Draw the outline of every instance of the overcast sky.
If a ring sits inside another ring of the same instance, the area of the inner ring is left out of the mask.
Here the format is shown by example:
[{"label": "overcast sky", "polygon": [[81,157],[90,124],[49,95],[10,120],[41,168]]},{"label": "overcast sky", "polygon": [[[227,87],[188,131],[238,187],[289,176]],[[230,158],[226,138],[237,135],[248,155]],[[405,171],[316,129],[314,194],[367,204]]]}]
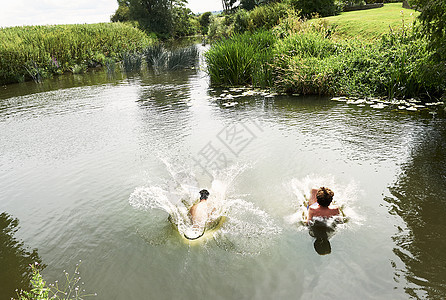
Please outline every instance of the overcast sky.
[{"label": "overcast sky", "polygon": [[[4,27],[28,25],[65,24],[109,22],[111,16],[118,7],[117,0],[28,0],[3,0],[0,6],[0,27]],[[199,13],[209,11],[217,11],[222,10],[221,0],[189,0],[188,7],[195,13]]]}]

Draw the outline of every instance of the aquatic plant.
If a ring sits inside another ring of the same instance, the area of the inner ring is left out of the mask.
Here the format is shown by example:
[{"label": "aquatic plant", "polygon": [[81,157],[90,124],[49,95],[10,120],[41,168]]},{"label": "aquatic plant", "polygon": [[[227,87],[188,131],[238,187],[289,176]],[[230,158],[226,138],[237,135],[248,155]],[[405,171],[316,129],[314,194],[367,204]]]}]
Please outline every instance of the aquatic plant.
[{"label": "aquatic plant", "polygon": [[99,24],[87,24],[13,27],[0,29],[0,84],[16,82],[18,78],[23,77],[30,79],[38,78],[38,74],[34,71],[39,68],[39,74],[59,74],[67,71],[72,72],[75,65],[85,64],[91,66],[102,64],[105,57],[118,59],[123,52],[138,52],[152,44],[156,41],[140,30],[129,25],[121,23],[103,23]]},{"label": "aquatic plant", "polygon": [[139,53],[125,52],[121,54],[123,68],[126,73],[141,71],[142,60],[142,56]]},{"label": "aquatic plant", "polygon": [[39,83],[41,82],[43,78],[42,74],[42,70],[32,59],[31,61],[26,63],[24,66],[28,74],[34,81],[34,82]]},{"label": "aquatic plant", "polygon": [[152,69],[156,72],[163,70],[175,70],[193,67],[198,62],[199,52],[196,46],[185,47],[172,50],[166,50],[160,43],[155,45],[151,46],[144,49],[143,54],[148,68]]},{"label": "aquatic plant", "polygon": [[31,281],[32,287],[31,291],[21,290],[18,294],[18,300],[44,300],[55,299],[60,300],[77,299],[81,300],[85,297],[94,296],[98,294],[87,294],[85,290],[82,286],[84,284],[81,280],[79,269],[81,261],[76,266],[76,267],[72,275],[64,271],[65,279],[65,283],[61,284],[60,286],[58,280],[53,284],[48,284],[43,278],[39,269],[40,265],[37,263],[30,265],[32,269],[33,273]]},{"label": "aquatic plant", "polygon": [[104,64],[107,74],[114,74],[115,72],[116,65],[116,61],[113,59],[109,58],[105,58],[104,60]]},{"label": "aquatic plant", "polygon": [[272,51],[272,47],[276,40],[274,35],[268,31],[262,31],[254,33],[246,33],[232,36],[231,38],[227,38],[213,44],[210,50],[205,53],[206,60],[209,74],[213,85],[250,85],[261,86],[267,83],[272,84],[272,74],[269,70],[269,64],[273,58]]},{"label": "aquatic plant", "polygon": [[195,66],[199,56],[199,52],[196,46],[192,46],[173,50],[169,53],[168,58],[167,65],[167,69],[171,70],[182,69]]},{"label": "aquatic plant", "polygon": [[166,53],[164,49],[160,43],[157,43],[157,44],[149,46],[143,50],[143,55],[145,59],[146,63],[149,68],[157,68],[161,67],[164,63],[166,59]]},{"label": "aquatic plant", "polygon": [[73,74],[78,74],[85,73],[85,72],[87,69],[87,65],[80,63],[81,64],[76,64],[70,68]]}]

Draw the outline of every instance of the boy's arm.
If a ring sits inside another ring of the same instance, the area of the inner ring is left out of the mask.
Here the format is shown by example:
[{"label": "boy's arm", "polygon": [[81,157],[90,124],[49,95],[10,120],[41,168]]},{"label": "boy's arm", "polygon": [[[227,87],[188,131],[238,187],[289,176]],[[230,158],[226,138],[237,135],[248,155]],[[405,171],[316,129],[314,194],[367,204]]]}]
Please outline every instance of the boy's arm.
[{"label": "boy's arm", "polygon": [[313,217],[313,209],[310,207],[309,206],[307,219],[306,222],[307,226],[310,220],[311,221]]},{"label": "boy's arm", "polygon": [[318,190],[319,189],[311,189],[310,193],[309,206],[310,206],[315,203],[317,202],[317,197],[316,197]]}]

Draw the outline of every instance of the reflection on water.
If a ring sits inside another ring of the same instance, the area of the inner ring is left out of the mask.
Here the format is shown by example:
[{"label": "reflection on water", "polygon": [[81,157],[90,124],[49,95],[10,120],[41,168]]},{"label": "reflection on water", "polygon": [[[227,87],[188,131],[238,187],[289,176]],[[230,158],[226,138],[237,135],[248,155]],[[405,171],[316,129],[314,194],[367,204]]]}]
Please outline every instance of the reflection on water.
[{"label": "reflection on water", "polygon": [[164,73],[160,75],[143,79],[141,83],[141,88],[138,95],[138,104],[141,109],[139,111],[142,122],[140,145],[146,149],[148,154],[156,151],[163,154],[167,151],[177,150],[178,142],[184,139],[190,131],[190,121],[191,117],[190,106],[190,85],[187,84],[192,71],[188,71]]},{"label": "reflection on water", "polygon": [[38,254],[37,249],[29,250],[22,241],[18,240],[14,235],[18,231],[19,220],[4,212],[0,214],[0,299],[9,299],[12,297],[17,297],[16,289],[30,290],[31,288],[30,280],[32,279],[32,272],[30,264],[41,263],[41,259]]},{"label": "reflection on water", "polygon": [[331,253],[331,245],[329,240],[335,232],[335,228],[334,224],[330,225],[325,222],[318,221],[316,220],[309,228],[309,235],[315,238],[314,243],[314,248],[316,252],[320,255],[326,255]]},{"label": "reflection on water", "polygon": [[[232,99],[234,106],[224,105],[229,98],[221,99],[224,89],[210,88],[208,77],[200,68],[155,74],[148,72],[112,78],[96,73],[50,79],[41,84],[29,83],[0,87],[0,211],[6,211],[20,218],[21,229],[15,237],[39,249],[39,253],[48,265],[43,275],[50,282],[59,278],[62,271],[82,259],[87,290],[97,291],[101,299],[207,299],[322,299],[327,298],[364,299],[406,299],[409,294],[416,298],[438,298],[444,291],[444,217],[443,198],[445,155],[445,122],[429,115],[382,111],[340,103],[317,97],[265,96],[261,91]],[[185,209],[198,198],[198,190],[208,188],[219,215],[226,215],[226,221],[203,242],[192,244],[182,239],[176,227],[168,222],[168,214],[177,214],[176,224],[183,223]],[[335,200],[343,209],[348,220],[332,232],[301,226],[304,196],[314,186],[329,186],[335,193]],[[392,195],[383,200],[383,195],[392,183]],[[384,207],[391,202],[393,215]],[[217,158],[228,158],[222,166]]]},{"label": "reflection on water", "polygon": [[409,161],[402,166],[400,175],[395,183],[389,189],[392,195],[384,199],[391,204],[390,212],[400,217],[404,221],[404,225],[398,228],[399,232],[393,238],[396,244],[394,251],[405,265],[403,267],[394,261],[395,270],[397,278],[405,278],[408,283],[405,289],[410,296],[421,299],[442,299],[446,294],[446,256],[444,251],[446,247],[445,233],[446,229],[446,199],[445,195],[446,179],[446,123],[442,120],[433,120],[430,124],[426,124],[424,129],[419,135],[413,146]]}]

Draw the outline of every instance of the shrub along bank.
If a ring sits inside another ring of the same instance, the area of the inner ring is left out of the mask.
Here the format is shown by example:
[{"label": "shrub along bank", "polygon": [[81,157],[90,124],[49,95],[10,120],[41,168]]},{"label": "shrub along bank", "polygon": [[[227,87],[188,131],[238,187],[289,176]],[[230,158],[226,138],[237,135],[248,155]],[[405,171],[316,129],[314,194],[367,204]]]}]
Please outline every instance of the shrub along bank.
[{"label": "shrub along bank", "polygon": [[[235,35],[215,43],[206,54],[211,83],[215,85],[241,85],[266,86],[282,92],[305,94],[363,96],[380,96],[404,98],[412,97],[429,98],[442,96],[446,89],[446,68],[444,64],[438,63],[431,59],[431,53],[428,49],[426,39],[416,37],[412,31],[404,30],[394,30],[375,41],[366,41],[332,38],[332,28],[323,20],[308,22],[299,21],[295,16],[290,15],[269,32],[258,32]],[[246,55],[250,55],[251,67],[243,67],[247,60]],[[233,73],[242,74],[243,80],[234,80]],[[259,70],[265,70],[261,81],[257,80]],[[268,37],[268,43],[261,43],[266,37]],[[252,50],[252,54],[244,53]]]},{"label": "shrub along bank", "polygon": [[154,43],[155,39],[148,36],[140,30],[124,23],[102,23],[98,24],[40,26],[13,27],[0,29],[0,84],[19,82],[32,78],[36,80],[65,72],[78,73],[98,64],[103,64],[108,59],[118,60],[123,53],[138,52]]}]

